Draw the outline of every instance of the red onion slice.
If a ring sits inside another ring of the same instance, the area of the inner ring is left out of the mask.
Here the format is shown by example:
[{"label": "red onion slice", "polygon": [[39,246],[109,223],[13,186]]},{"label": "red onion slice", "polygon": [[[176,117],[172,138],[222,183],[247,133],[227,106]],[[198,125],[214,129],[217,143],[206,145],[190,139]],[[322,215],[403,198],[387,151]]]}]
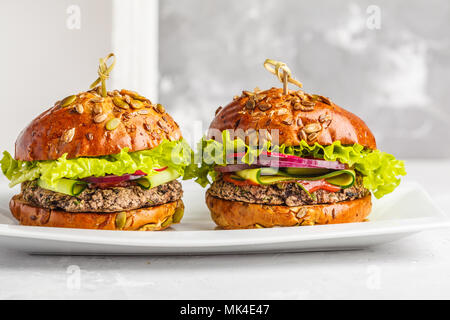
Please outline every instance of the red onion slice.
[{"label": "red onion slice", "polygon": [[260,166],[256,165],[238,164],[231,164],[233,165],[220,166],[216,166],[215,169],[217,171],[225,173],[226,172],[234,172],[247,169],[256,168]]},{"label": "red onion slice", "polygon": [[[347,169],[348,166],[337,161],[330,161],[318,159],[312,159],[299,157],[291,155],[288,155],[271,152],[273,153],[261,152],[262,157],[258,158],[255,164],[262,166],[275,167],[286,167],[309,168],[322,168],[327,169],[340,170]],[[228,155],[228,158],[239,158],[243,157],[246,153],[236,153]]]},{"label": "red onion slice", "polygon": [[82,179],[84,181],[95,184],[110,183],[118,183],[126,181],[135,180],[140,178],[145,175],[147,174],[139,170],[132,174],[127,174],[120,176],[113,175],[109,175],[101,177],[89,177]]},{"label": "red onion slice", "polygon": [[292,161],[288,161],[284,159],[274,160],[265,160],[258,159],[256,163],[263,166],[275,167],[286,168],[290,167],[293,168],[318,168],[338,170],[342,170],[347,168],[347,166],[336,161],[329,161],[323,160],[311,159],[299,158],[303,160]]}]

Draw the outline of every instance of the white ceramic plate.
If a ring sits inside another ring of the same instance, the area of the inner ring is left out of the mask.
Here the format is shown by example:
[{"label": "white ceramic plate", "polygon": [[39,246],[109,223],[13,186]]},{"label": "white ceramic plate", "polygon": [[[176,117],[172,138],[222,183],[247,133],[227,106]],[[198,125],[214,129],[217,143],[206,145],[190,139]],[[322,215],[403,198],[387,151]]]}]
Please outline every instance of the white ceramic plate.
[{"label": "white ceramic plate", "polygon": [[393,193],[380,200],[374,200],[374,207],[368,222],[333,225],[243,230],[215,230],[215,226],[209,217],[209,213],[204,203],[204,190],[192,182],[184,183],[186,212],[181,224],[177,225],[166,231],[158,232],[107,231],[19,226],[11,216],[8,207],[8,201],[17,190],[10,190],[4,184],[0,185],[0,246],[14,249],[30,253],[87,255],[94,254],[108,255],[113,254],[127,255],[144,254],[222,254],[260,252],[288,252],[356,249],[384,243],[404,237],[413,233],[433,228],[450,226],[450,219],[437,208],[425,191],[417,183],[403,184]]}]

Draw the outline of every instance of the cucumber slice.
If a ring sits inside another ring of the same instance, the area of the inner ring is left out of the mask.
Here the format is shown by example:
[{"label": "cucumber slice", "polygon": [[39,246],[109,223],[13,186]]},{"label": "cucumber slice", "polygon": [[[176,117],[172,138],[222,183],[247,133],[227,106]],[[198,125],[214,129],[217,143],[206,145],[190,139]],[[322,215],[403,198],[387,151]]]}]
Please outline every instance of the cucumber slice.
[{"label": "cucumber slice", "polygon": [[331,171],[330,169],[316,168],[282,168],[281,170],[292,176],[316,176],[323,175],[330,172]]},{"label": "cucumber slice", "polygon": [[264,167],[262,168],[255,169],[258,170],[259,170],[259,175],[280,175],[285,176],[287,175],[279,170],[280,169],[269,167]]},{"label": "cucumber slice", "polygon": [[147,189],[153,188],[157,186],[161,185],[176,179],[180,176],[176,170],[169,168],[167,168],[167,169],[154,175],[150,176],[145,176],[141,178],[136,180],[136,181],[142,188]]},{"label": "cucumber slice", "polygon": [[247,180],[237,175],[234,175],[234,174],[229,177],[232,179],[238,181],[244,181]]},{"label": "cucumber slice", "polygon": [[39,187],[56,192],[66,194],[72,196],[78,196],[87,186],[87,182],[82,181],[63,178],[58,180],[57,180],[55,184],[51,185],[47,184],[44,180],[40,179],[36,180]]},{"label": "cucumber slice", "polygon": [[260,176],[259,180],[261,185],[262,184],[265,185],[278,183],[280,182],[294,181],[298,180],[292,177],[282,176]]},{"label": "cucumber slice", "polygon": [[259,176],[258,178],[261,169],[259,168],[257,169],[247,169],[241,170],[236,172],[236,175],[244,179],[245,180],[249,180],[255,183],[260,183],[259,180]]},{"label": "cucumber slice", "polygon": [[324,179],[331,184],[338,186],[342,186],[340,187],[345,188],[351,187],[354,183],[355,179],[355,176],[347,173],[345,173],[332,177]]},{"label": "cucumber slice", "polygon": [[342,188],[347,188],[353,186],[354,182],[355,182],[356,176],[355,172],[352,170],[340,170],[338,171],[333,171],[327,174],[319,176],[313,177],[301,177],[300,180],[308,180],[308,181],[325,179],[325,180],[331,184],[338,186]]},{"label": "cucumber slice", "polygon": [[268,168],[263,168],[249,169],[241,170],[236,172],[236,175],[246,180],[249,180],[255,183],[260,184],[271,184],[279,182],[290,181],[295,179],[289,176],[284,173],[280,172],[277,168],[272,168],[266,167]]},{"label": "cucumber slice", "polygon": [[[343,188],[347,188],[352,186],[354,184],[356,177],[354,170],[341,170],[329,171],[329,169],[327,173],[312,176],[310,175],[290,175],[300,180],[304,180],[311,181],[324,179],[328,182],[334,185],[339,186]],[[297,169],[296,167],[292,169]],[[292,172],[294,171],[289,171]]]},{"label": "cucumber slice", "polygon": [[[333,171],[323,174],[313,176],[309,175],[300,175],[288,174],[288,172],[282,172],[275,168],[257,168],[255,169],[248,169],[237,171],[236,175],[246,180],[249,180],[255,183],[264,185],[290,181],[305,180],[311,181],[324,179],[331,184],[345,188],[351,187],[354,184],[356,177],[354,170],[343,170]],[[290,172],[293,173],[292,169]]]}]

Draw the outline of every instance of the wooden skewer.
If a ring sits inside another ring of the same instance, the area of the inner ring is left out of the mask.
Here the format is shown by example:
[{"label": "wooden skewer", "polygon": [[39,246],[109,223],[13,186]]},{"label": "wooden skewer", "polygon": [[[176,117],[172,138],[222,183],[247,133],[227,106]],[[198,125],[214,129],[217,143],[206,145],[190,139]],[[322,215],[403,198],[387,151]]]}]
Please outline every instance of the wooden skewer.
[{"label": "wooden skewer", "polygon": [[297,80],[291,77],[291,72],[290,70],[285,63],[282,62],[269,59],[266,59],[264,63],[264,67],[270,72],[276,76],[279,80],[279,81],[283,83],[283,91],[286,96],[288,93],[288,84],[289,82],[294,84],[300,88],[302,87],[302,84]]}]

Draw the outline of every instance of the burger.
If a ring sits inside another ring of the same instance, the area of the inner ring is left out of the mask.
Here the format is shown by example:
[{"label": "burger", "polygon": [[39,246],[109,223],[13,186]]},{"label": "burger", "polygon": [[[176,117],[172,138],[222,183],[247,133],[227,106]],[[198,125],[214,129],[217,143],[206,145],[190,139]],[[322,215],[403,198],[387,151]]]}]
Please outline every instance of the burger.
[{"label": "burger", "polygon": [[[32,121],[20,134],[16,141],[14,158],[5,151],[1,164],[2,172],[10,181],[10,187],[21,184],[21,192],[12,198],[9,205],[13,215],[22,225],[114,230],[161,230],[181,221],[184,210],[181,185],[176,179],[182,176],[191,159],[191,149],[183,139],[178,125],[160,104],[154,104],[148,99],[133,91],[123,90],[106,91],[105,81],[115,63],[115,55],[111,54],[100,60],[99,76],[88,91],[71,95],[59,101]],[[112,57],[114,61],[108,68],[106,62]]]},{"label": "burger", "polygon": [[371,195],[379,198],[393,191],[400,184],[400,176],[405,175],[404,163],[393,156],[378,150],[374,136],[364,121],[352,113],[340,107],[324,96],[306,93],[302,90],[292,90],[288,88],[289,82],[301,87],[301,83],[294,79],[285,63],[267,59],[263,65],[283,83],[283,88],[273,88],[266,90],[245,91],[223,108],[219,107],[206,135],[200,143],[201,163],[197,172],[197,181],[203,186],[211,185],[206,192],[206,203],[216,224],[221,228],[228,229],[251,228],[266,228],[280,226],[296,226],[358,222],[365,221],[371,211]]}]

